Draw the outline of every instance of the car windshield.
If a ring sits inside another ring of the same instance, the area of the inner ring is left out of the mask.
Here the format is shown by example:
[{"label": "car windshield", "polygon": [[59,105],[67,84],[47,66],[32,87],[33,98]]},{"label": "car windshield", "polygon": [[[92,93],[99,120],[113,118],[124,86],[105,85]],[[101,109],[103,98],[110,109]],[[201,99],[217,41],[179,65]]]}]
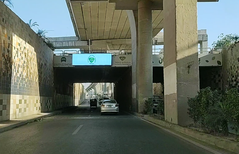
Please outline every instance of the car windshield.
[{"label": "car windshield", "polygon": [[105,101],[103,102],[105,103],[118,103],[114,100],[107,100]]}]

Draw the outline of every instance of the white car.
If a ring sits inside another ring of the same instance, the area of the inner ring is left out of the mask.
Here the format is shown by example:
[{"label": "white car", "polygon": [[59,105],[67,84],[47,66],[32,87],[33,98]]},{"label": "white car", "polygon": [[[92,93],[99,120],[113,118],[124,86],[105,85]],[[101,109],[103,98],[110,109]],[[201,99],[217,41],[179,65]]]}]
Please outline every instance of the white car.
[{"label": "white car", "polygon": [[116,100],[112,99],[107,99],[109,100],[103,100],[101,104],[101,114],[106,113],[119,113],[119,105]]}]

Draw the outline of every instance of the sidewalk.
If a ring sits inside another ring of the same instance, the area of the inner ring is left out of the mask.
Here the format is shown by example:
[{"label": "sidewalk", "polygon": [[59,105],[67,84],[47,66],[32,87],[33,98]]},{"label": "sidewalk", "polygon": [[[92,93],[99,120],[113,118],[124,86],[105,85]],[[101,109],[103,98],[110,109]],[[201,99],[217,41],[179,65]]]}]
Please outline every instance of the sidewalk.
[{"label": "sidewalk", "polygon": [[62,110],[58,110],[60,111],[56,111],[48,113],[41,113],[33,115],[20,118],[7,121],[0,122],[0,133],[4,132],[5,131],[11,130],[12,129],[26,124],[32,122],[39,120],[43,118],[51,116],[62,113]]}]

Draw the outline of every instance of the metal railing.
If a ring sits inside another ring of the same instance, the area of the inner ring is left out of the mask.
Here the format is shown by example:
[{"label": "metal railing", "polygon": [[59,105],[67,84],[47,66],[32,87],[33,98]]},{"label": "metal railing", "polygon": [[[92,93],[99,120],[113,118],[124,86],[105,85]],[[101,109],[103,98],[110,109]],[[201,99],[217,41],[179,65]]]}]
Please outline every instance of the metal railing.
[{"label": "metal railing", "polygon": [[[109,53],[113,55],[126,55],[131,54],[131,50],[127,49],[125,50],[92,50],[90,53]],[[54,53],[54,55],[59,56],[65,56],[75,54],[85,53],[89,53],[90,52],[87,50],[55,50]],[[220,54],[222,50],[223,49],[218,49],[206,48],[200,49],[199,47],[198,52],[198,54]],[[159,55],[164,54],[164,49],[162,48],[152,48],[152,55]]]}]

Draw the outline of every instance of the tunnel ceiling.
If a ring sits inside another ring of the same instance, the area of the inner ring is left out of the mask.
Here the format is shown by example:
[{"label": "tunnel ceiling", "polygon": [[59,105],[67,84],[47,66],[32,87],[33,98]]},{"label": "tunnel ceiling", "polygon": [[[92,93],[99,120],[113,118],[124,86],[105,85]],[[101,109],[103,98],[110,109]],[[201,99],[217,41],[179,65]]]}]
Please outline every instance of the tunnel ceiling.
[{"label": "tunnel ceiling", "polygon": [[102,67],[98,66],[100,67],[77,67],[69,68],[71,67],[61,68],[54,68],[54,72],[55,80],[59,82],[76,83],[95,82],[116,82],[122,78],[126,73],[128,71],[130,71],[130,67]]},{"label": "tunnel ceiling", "polygon": [[[67,5],[71,16],[75,31],[76,35],[83,41],[88,40],[108,40],[109,42],[106,47],[98,46],[91,46],[91,50],[99,51],[106,50],[124,50],[131,49],[131,44],[125,44],[123,40],[131,38],[131,34],[129,21],[128,16],[126,10],[115,10],[115,3],[110,3],[107,1],[98,1],[92,2],[94,1],[71,0],[67,0]],[[163,27],[163,10],[152,10],[152,20],[153,36],[157,35]],[[113,44],[109,41],[115,39],[122,39],[121,43]],[[87,47],[81,49],[84,50],[88,50]]]}]

